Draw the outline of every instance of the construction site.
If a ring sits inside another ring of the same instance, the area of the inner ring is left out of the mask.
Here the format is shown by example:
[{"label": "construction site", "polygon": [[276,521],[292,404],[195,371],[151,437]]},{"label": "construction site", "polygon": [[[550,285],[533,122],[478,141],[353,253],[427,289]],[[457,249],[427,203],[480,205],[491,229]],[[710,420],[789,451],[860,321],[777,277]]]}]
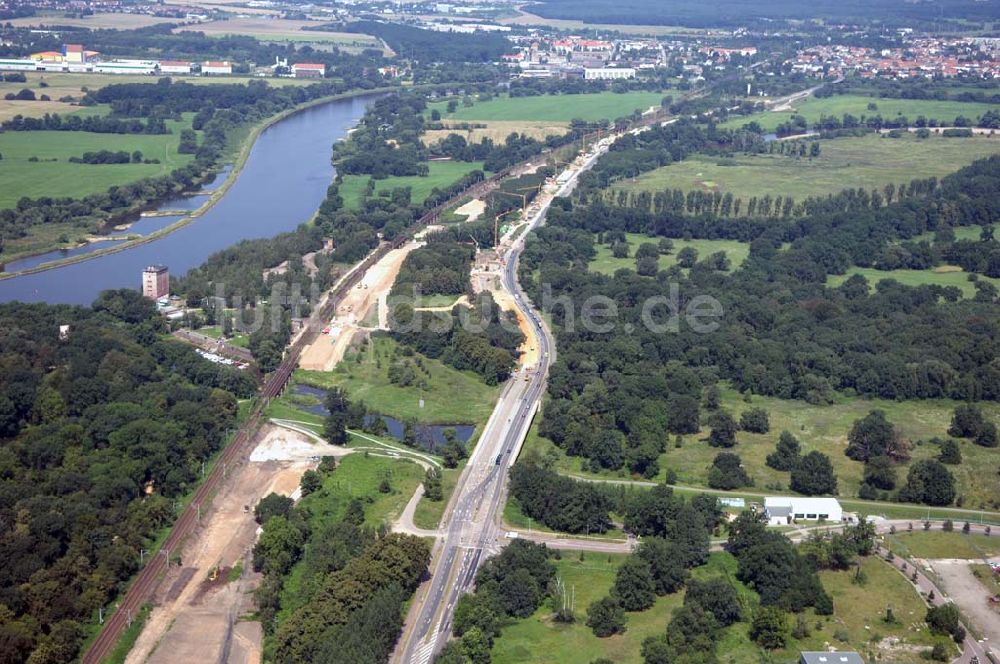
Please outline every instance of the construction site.
[{"label": "construction site", "polygon": [[262,630],[259,622],[239,619],[254,612],[253,593],[262,576],[252,571],[251,553],[259,531],[252,508],[270,492],[295,498],[304,471],[315,467],[322,456],[342,456],[351,450],[321,443],[305,434],[268,423],[258,433],[259,442],[248,458],[227,471],[227,477],[214,501],[200,515],[198,531],[177,551],[167,552],[171,565],[152,599],[153,609],[144,628],[125,661],[129,664],[173,664],[177,662],[223,662],[229,664],[258,664],[261,660]]}]

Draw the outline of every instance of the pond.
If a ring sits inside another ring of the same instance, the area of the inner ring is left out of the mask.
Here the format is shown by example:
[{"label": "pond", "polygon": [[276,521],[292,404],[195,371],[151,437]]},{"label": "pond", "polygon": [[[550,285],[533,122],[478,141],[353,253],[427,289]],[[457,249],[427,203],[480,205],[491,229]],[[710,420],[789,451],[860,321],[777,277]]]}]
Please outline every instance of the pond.
[{"label": "pond", "polygon": [[[470,440],[475,431],[475,424],[429,424],[413,423],[413,440],[417,446],[432,453],[447,442],[446,431],[451,430],[456,440],[464,444]],[[305,412],[325,417],[329,414],[324,405],[328,390],[302,384],[294,384],[293,395],[301,400],[294,405]],[[406,423],[396,418],[387,415],[369,414],[366,419],[366,429],[370,426],[374,419],[379,418],[385,424],[388,435],[402,442],[406,437]]]}]

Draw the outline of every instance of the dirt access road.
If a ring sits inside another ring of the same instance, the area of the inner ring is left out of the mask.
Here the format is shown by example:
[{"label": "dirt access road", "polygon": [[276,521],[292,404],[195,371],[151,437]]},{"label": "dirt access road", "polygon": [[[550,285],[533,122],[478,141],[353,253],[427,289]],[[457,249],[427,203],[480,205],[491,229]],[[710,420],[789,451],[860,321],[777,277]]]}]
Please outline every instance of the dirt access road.
[{"label": "dirt access road", "polygon": [[971,560],[963,559],[936,559],[926,561],[941,581],[944,591],[951,597],[981,635],[1000,644],[1000,609],[989,601],[992,594],[984,584],[974,576],[970,565],[983,563],[982,559]]},{"label": "dirt access road", "polygon": [[331,323],[331,334],[321,334],[302,354],[299,365],[302,369],[320,371],[332,371],[343,357],[360,328],[360,324],[366,317],[373,306],[377,307],[391,289],[403,262],[409,253],[423,244],[419,241],[412,241],[397,249],[393,249],[368,269],[358,285],[349,292],[337,306],[335,318]]},{"label": "dirt access road", "polygon": [[[258,664],[261,660],[261,631],[259,623],[240,621],[239,617],[252,611],[252,593],[261,578],[252,572],[250,554],[257,537],[257,528],[252,509],[262,497],[272,492],[290,496],[297,494],[302,473],[316,465],[315,458],[321,456],[343,456],[348,450],[314,442],[300,433],[266,424],[259,434],[260,442],[247,460],[231,470],[230,480],[225,483],[211,506],[202,511],[202,531],[191,538],[181,553],[181,564],[172,566],[154,596],[154,608],[146,625],[126,660],[126,664],[174,664],[178,662],[226,662],[230,664]],[[229,582],[230,570],[242,563],[243,573]]]}]

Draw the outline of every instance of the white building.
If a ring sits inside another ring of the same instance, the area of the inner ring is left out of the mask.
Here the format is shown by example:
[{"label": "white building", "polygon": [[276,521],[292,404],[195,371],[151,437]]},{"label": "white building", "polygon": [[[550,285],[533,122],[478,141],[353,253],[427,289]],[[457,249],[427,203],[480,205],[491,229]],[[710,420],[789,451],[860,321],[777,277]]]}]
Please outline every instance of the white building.
[{"label": "white building", "polygon": [[798,521],[823,521],[839,523],[843,518],[843,511],[841,506],[835,498],[825,497],[765,497],[764,510],[769,525],[775,526],[788,525]]},{"label": "white building", "polygon": [[203,75],[232,75],[232,64],[227,61],[204,61],[201,66],[201,71]]},{"label": "white building", "polygon": [[35,71],[38,63],[34,60],[28,59],[0,59],[0,70],[29,71]]},{"label": "white building", "polygon": [[110,62],[102,62],[94,63],[93,67],[93,71],[98,73],[119,74],[154,74],[156,70],[157,64],[155,61],[129,60],[117,60]]},{"label": "white building", "polygon": [[192,70],[192,62],[186,61],[162,60],[159,64],[160,72],[166,74],[191,74]]},{"label": "white building", "polygon": [[604,80],[627,79],[635,78],[636,72],[635,68],[595,67],[584,69],[584,76],[586,80]]}]

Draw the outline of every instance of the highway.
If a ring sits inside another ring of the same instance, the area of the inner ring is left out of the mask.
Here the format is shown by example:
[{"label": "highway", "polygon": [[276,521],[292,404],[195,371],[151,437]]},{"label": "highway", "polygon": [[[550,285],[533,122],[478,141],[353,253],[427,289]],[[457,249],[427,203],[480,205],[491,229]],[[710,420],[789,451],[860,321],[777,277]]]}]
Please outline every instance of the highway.
[{"label": "highway", "polygon": [[472,590],[479,564],[502,547],[504,534],[500,526],[509,469],[516,459],[542,397],[550,364],[555,358],[555,343],[550,331],[517,283],[517,265],[527,234],[543,222],[552,198],[570,194],[579,174],[589,168],[614,140],[606,138],[599,142],[594,150],[569,168],[570,175],[557,191],[543,195],[538,210],[528,221],[527,227],[511,240],[506,252],[501,279],[502,287],[513,296],[516,305],[529,324],[538,347],[538,364],[515,373],[505,387],[457,485],[445,517],[444,533],[432,562],[431,579],[417,592],[396,655],[396,661],[406,664],[427,664],[447,641],[455,605],[461,595]]}]

